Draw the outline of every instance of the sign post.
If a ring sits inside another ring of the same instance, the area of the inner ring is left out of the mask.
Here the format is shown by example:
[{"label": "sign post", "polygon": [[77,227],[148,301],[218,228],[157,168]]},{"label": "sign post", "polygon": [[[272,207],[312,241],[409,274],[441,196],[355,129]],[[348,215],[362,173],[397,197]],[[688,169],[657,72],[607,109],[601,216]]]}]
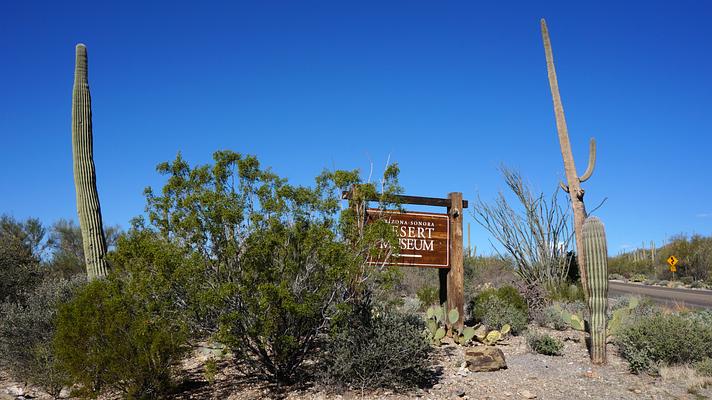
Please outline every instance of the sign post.
[{"label": "sign post", "polygon": [[447,298],[448,310],[457,309],[459,313],[459,318],[456,324],[456,328],[461,329],[464,324],[464,275],[463,242],[463,218],[462,214],[463,208],[462,193],[458,192],[453,192],[448,196],[451,201],[451,205],[448,209],[448,214],[450,218],[450,251],[450,268],[447,273]]}]

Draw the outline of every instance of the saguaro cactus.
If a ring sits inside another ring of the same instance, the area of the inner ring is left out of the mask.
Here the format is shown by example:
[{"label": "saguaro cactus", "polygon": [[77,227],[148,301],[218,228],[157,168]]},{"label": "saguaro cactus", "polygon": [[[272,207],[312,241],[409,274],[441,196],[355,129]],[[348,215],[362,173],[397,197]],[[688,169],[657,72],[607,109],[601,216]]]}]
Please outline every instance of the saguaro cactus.
[{"label": "saguaro cactus", "polygon": [[77,207],[82,237],[88,279],[92,279],[105,276],[108,271],[108,265],[106,259],[107,250],[96,183],[95,165],[93,159],[93,142],[91,101],[88,81],[87,58],[87,51],[85,45],[79,43],[76,47],[76,60],[72,101],[72,144],[74,177],[76,193]]},{"label": "saguaro cactus", "polygon": [[588,304],[590,312],[590,324],[591,346],[590,351],[592,362],[596,364],[606,363],[606,323],[607,319],[606,315],[608,291],[608,269],[607,262],[608,258],[605,232],[603,223],[597,217],[588,217],[582,227],[584,251],[587,259],[586,267],[588,274],[588,281],[589,291]]},{"label": "saguaro cactus", "polygon": [[547,27],[545,20],[541,18],[541,28],[547,63],[548,76],[552,95],[558,134],[565,170],[568,185],[560,184],[564,191],[570,195],[574,216],[574,226],[576,241],[577,258],[581,280],[584,289],[584,293],[587,298],[590,294],[587,288],[586,257],[583,250],[581,235],[582,227],[587,215],[583,199],[585,193],[580,184],[590,178],[594,169],[596,157],[596,141],[591,137],[588,166],[583,175],[579,177],[576,169],[569,139],[568,131],[558,85],[552,50]]}]

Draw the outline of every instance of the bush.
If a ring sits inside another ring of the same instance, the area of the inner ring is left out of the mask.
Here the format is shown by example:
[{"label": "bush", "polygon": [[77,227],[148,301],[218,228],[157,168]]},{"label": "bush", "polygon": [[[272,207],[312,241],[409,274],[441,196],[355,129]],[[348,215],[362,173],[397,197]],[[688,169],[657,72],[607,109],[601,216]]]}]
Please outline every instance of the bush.
[{"label": "bush", "polygon": [[171,388],[171,371],[186,349],[187,331],[181,321],[162,314],[160,301],[127,290],[127,284],[113,275],[110,279],[94,281],[88,284],[68,303],[60,307],[56,336],[54,340],[54,349],[60,367],[68,372],[73,382],[81,385],[80,394],[93,397],[107,390],[119,390],[128,398],[158,398]]},{"label": "bush", "polygon": [[65,371],[58,367],[52,349],[52,342],[56,329],[56,316],[59,305],[68,300],[72,295],[84,282],[84,278],[79,275],[71,279],[46,279],[18,303],[7,303],[0,305],[0,365],[16,379],[41,387],[51,395],[56,397],[69,380]]},{"label": "bush", "polygon": [[422,308],[426,308],[430,306],[439,304],[439,289],[435,287],[426,286],[421,288],[417,291],[417,297],[420,302]]},{"label": "bush", "polygon": [[539,354],[553,356],[561,356],[564,345],[561,341],[548,335],[541,333],[532,333],[527,336],[527,342],[531,350]]},{"label": "bush", "polygon": [[633,282],[643,282],[647,279],[646,275],[640,274],[635,274],[630,277],[630,281]]},{"label": "bush", "polygon": [[[348,304],[367,292],[390,293],[398,274],[395,268],[367,266],[367,260],[379,252],[384,253],[383,244],[397,245],[397,240],[391,227],[383,219],[364,225],[361,217],[369,198],[380,197],[379,207],[386,208],[390,195],[399,192],[397,164],[389,164],[384,173],[378,193],[375,184],[362,184],[358,171],[327,171],[318,177],[313,187],[295,186],[260,165],[256,158],[229,151],[218,151],[213,154],[214,164],[191,167],[179,154],[174,161],[159,164],[157,168],[167,179],[161,191],[146,188],[147,222],[140,225],[182,249],[197,268],[187,298],[178,297],[195,316],[195,331],[227,346],[232,353],[238,372],[280,384],[292,383],[304,377],[302,365],[313,357],[320,338],[327,332],[330,321],[339,316]],[[350,207],[340,212],[341,193],[356,186]]]},{"label": "bush", "polygon": [[631,323],[621,328],[617,338],[617,342],[622,355],[629,363],[631,371],[635,373],[650,371],[655,371],[659,364],[674,365],[700,361],[706,357],[712,356],[712,349],[709,345],[712,341],[712,325],[696,319],[674,314],[667,315],[658,313],[658,314],[638,318]]},{"label": "bush", "polygon": [[699,375],[706,377],[712,377],[712,358],[706,358],[693,364],[694,368]]},{"label": "bush", "polygon": [[611,280],[627,281],[627,279],[623,276],[619,274],[616,273],[612,273],[611,275],[610,273],[608,279]]},{"label": "bush", "polygon": [[0,218],[0,302],[16,302],[23,298],[23,293],[31,290],[42,281],[42,272],[40,264],[40,254],[45,231],[38,219],[29,219],[23,223],[3,214]]},{"label": "bush", "polygon": [[688,285],[692,284],[695,280],[693,277],[689,276],[685,276],[681,278],[680,277],[680,282],[684,284],[684,285]]},{"label": "bush", "polygon": [[566,302],[583,301],[584,299],[584,293],[580,283],[576,284],[563,281],[556,284],[550,284],[547,288],[547,296],[549,300],[554,301]]},{"label": "bush", "polygon": [[325,331],[329,319],[335,315],[335,304],[343,288],[342,283],[349,275],[351,257],[347,245],[337,242],[332,232],[316,224],[302,223],[293,225],[278,226],[254,235],[242,263],[244,273],[240,285],[222,284],[225,302],[219,324],[218,341],[229,346],[244,373],[252,374],[257,373],[271,381],[279,383],[291,383],[297,377],[303,375],[298,373],[303,362],[316,346],[318,336]]},{"label": "bush", "polygon": [[499,329],[506,324],[510,324],[513,335],[521,332],[526,328],[528,320],[527,306],[526,302],[516,289],[510,286],[505,286],[498,289],[487,289],[476,296],[469,308],[471,309],[473,322],[482,323],[494,329]]},{"label": "bush", "polygon": [[424,325],[421,318],[415,315],[388,313],[374,317],[367,312],[357,321],[352,320],[344,326],[335,328],[324,347],[321,357],[321,381],[328,386],[341,388],[348,387],[362,389],[387,388],[398,390],[419,386],[427,382],[431,374],[429,358],[431,347],[423,336]]},{"label": "bush", "polygon": [[698,289],[705,288],[706,286],[703,282],[699,281],[695,281],[690,284],[691,289],[692,288],[696,288]]},{"label": "bush", "polygon": [[537,318],[537,322],[540,326],[562,331],[567,330],[569,326],[568,322],[563,319],[562,310],[561,306],[548,305],[542,312],[539,318]]}]

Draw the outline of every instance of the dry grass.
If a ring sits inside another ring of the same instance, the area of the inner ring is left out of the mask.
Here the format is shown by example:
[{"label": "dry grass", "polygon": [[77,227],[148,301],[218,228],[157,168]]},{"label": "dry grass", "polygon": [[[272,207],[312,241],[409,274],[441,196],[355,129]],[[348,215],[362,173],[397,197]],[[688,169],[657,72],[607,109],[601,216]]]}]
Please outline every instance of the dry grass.
[{"label": "dry grass", "polygon": [[658,371],[664,382],[669,383],[680,383],[685,385],[690,393],[692,393],[705,388],[712,384],[712,377],[707,377],[699,375],[692,366],[685,365],[683,366],[660,367]]}]

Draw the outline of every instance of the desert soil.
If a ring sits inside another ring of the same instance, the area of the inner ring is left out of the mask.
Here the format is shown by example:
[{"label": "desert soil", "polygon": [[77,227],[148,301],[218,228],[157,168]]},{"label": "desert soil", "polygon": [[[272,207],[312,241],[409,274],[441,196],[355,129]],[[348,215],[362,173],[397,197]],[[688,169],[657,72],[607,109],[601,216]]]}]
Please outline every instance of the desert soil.
[{"label": "desert soil", "polygon": [[[373,392],[350,391],[343,393],[334,393],[317,385],[304,388],[292,388],[279,393],[264,384],[239,380],[227,367],[218,374],[211,385],[204,381],[201,365],[203,356],[199,355],[183,363],[189,379],[175,399],[224,399],[231,400],[280,398],[296,400],[319,399],[393,399],[553,399],[697,399],[712,398],[712,389],[696,387],[684,376],[660,377],[629,374],[626,362],[617,355],[615,346],[609,345],[607,366],[591,366],[581,332],[568,331],[564,332],[546,331],[565,342],[564,355],[556,357],[534,354],[528,348],[524,337],[511,337],[498,345],[504,352],[509,368],[493,372],[471,372],[463,367],[465,347],[452,344],[445,344],[436,350],[434,370],[440,376],[438,382],[431,387],[400,393],[384,390]],[[48,399],[47,395],[11,381],[5,376],[0,375],[0,400],[31,398]]]}]

